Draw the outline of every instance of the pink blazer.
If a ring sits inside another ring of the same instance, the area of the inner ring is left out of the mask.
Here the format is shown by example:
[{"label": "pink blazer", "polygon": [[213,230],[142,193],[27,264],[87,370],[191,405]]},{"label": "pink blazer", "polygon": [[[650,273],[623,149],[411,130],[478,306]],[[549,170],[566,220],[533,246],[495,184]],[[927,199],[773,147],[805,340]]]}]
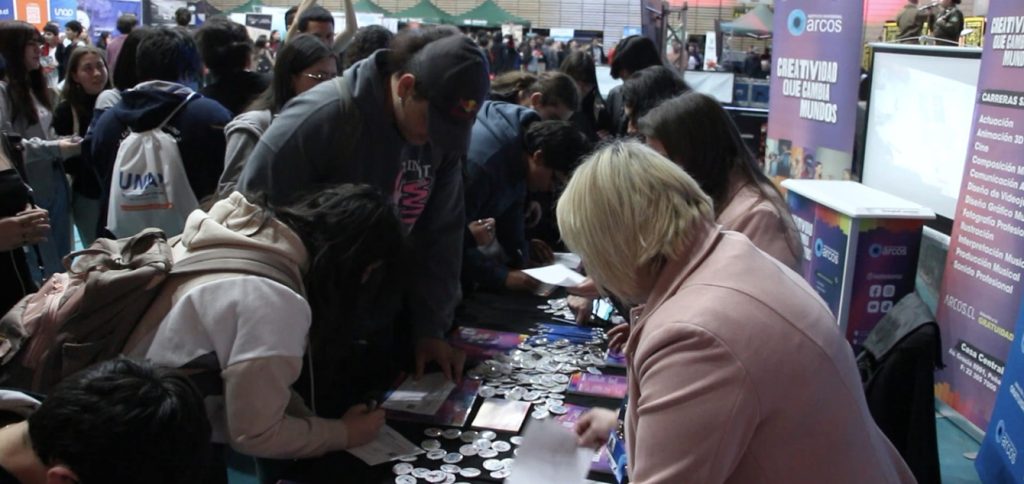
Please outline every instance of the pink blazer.
[{"label": "pink blazer", "polygon": [[757,247],[802,275],[801,261],[802,249],[796,230],[790,230],[791,225],[785,217],[791,217],[788,213],[783,214],[751,184],[734,186],[729,201],[719,214],[716,222],[726,230],[743,233]]},{"label": "pink blazer", "polygon": [[634,311],[635,318],[627,346],[629,385],[626,436],[631,478],[635,484],[728,483],[843,484],[913,483],[913,475],[869,414],[853,355],[825,304],[802,278],[759,250],[744,236],[707,226],[689,252],[664,267],[646,305]]}]

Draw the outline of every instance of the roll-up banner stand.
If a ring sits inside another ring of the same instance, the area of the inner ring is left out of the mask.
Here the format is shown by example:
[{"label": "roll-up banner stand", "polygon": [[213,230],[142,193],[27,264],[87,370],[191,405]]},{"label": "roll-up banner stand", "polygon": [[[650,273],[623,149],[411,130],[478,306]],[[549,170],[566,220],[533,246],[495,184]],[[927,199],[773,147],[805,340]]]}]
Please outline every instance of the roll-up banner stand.
[{"label": "roll-up banner stand", "polygon": [[975,425],[988,429],[975,465],[983,482],[1024,483],[1024,394],[1024,346],[1021,311],[1023,307],[1021,277],[1024,272],[1024,100],[1024,4],[1018,0],[992,0],[989,11],[989,30],[985,35],[973,126],[938,307],[946,368],[936,376],[937,395]]},{"label": "roll-up banner stand", "polygon": [[854,146],[858,91],[860,76],[863,15],[863,3],[855,1],[776,0],[775,5],[770,107],[766,156],[773,164],[766,163],[766,173],[778,183],[787,178],[849,180]]}]

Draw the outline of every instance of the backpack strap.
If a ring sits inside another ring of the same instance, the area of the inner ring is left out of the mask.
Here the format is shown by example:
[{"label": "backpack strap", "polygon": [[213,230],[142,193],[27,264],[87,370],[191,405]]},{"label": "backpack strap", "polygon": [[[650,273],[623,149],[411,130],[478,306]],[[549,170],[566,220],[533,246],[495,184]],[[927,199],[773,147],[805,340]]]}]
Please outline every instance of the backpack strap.
[{"label": "backpack strap", "polygon": [[[88,248],[71,253],[63,258],[63,263],[66,271],[73,274],[88,272],[92,267],[101,266],[107,268],[127,267],[129,263],[134,269],[145,265],[160,264],[166,265],[172,259],[170,253],[166,250],[161,250],[147,255],[150,248],[162,241],[166,241],[166,236],[162,230],[155,228],[148,228],[127,239],[115,240],[100,238]],[[93,256],[85,263],[78,265],[74,264],[78,258],[84,256]]]},{"label": "backpack strap", "polygon": [[188,95],[185,100],[178,105],[169,115],[166,119],[165,119],[154,129],[159,130],[163,129],[177,114],[181,109],[185,107],[198,93],[194,91]]},{"label": "backpack strap", "polygon": [[202,251],[177,262],[171,272],[171,276],[195,275],[205,273],[239,273],[259,276],[267,278],[279,283],[291,289],[305,298],[305,291],[301,279],[296,279],[292,270],[285,265],[285,261],[272,255],[251,250],[232,248],[216,248]]}]

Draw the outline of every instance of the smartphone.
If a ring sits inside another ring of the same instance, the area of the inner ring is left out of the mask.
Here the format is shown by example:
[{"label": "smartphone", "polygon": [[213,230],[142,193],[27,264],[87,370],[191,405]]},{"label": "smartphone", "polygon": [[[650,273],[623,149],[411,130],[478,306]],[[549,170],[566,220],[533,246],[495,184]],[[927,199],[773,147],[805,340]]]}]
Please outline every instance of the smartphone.
[{"label": "smartphone", "polygon": [[597,318],[606,321],[610,321],[612,315],[615,309],[614,305],[606,298],[601,298],[593,300],[591,314]]}]

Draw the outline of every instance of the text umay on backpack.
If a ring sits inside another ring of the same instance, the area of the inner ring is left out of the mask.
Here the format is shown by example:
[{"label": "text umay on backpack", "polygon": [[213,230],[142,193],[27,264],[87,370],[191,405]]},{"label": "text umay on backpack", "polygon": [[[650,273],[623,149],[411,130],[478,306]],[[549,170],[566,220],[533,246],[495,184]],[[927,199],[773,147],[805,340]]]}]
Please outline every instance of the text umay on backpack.
[{"label": "text umay on backpack", "polygon": [[179,147],[175,138],[163,129],[196,95],[194,91],[180,104],[155,128],[139,132],[131,131],[119,146],[112,173],[107,215],[107,229],[118,237],[125,237],[151,227],[160,229],[171,236],[180,234],[190,213],[198,207],[198,201],[188,181]]},{"label": "text umay on backpack", "polygon": [[174,263],[171,247],[163,233],[156,229],[147,229],[133,237],[119,240],[99,239],[88,249],[70,254],[64,261],[67,272],[53,275],[37,293],[25,297],[0,320],[0,385],[46,393],[61,380],[77,371],[120,354],[131,336],[157,297],[163,297],[163,288],[171,278],[188,278],[219,273],[263,276],[304,295],[302,280],[295,280],[285,262],[268,253],[238,248],[211,248]]}]

